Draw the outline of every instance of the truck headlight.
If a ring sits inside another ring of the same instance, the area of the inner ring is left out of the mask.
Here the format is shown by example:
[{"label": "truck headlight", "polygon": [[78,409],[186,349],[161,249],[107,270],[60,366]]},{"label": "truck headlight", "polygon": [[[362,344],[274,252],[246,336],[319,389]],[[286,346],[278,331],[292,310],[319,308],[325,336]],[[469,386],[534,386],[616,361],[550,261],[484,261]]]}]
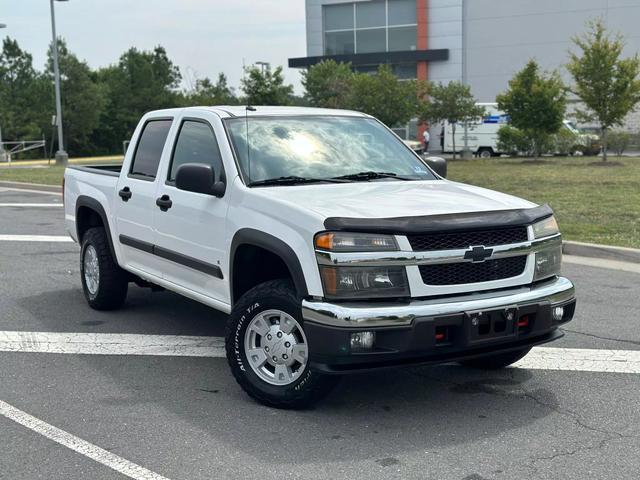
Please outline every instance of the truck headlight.
[{"label": "truck headlight", "polygon": [[404,267],[344,267],[320,266],[320,272],[326,298],[345,299],[397,297],[406,297],[410,295],[406,272]]},{"label": "truck headlight", "polygon": [[533,224],[533,232],[536,239],[552,235],[559,233],[558,223],[553,215]]},{"label": "truck headlight", "polygon": [[315,240],[315,247],[319,249],[338,252],[356,252],[379,251],[394,251],[399,249],[394,236],[381,234],[383,235],[363,233],[325,232],[316,235]]}]

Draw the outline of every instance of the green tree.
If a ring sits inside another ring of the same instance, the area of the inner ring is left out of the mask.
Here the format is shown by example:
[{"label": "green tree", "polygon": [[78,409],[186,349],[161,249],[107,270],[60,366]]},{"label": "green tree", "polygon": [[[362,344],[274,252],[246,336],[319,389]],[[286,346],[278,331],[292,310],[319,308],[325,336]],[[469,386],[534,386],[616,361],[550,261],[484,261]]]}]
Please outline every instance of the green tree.
[{"label": "green tree", "polygon": [[[92,154],[93,146],[90,141],[91,135],[100,126],[100,117],[106,104],[106,92],[104,87],[97,82],[97,78],[86,62],[79,60],[74,54],[70,52],[64,40],[58,40],[58,53],[61,82],[61,94],[63,129],[65,138],[66,148],[71,155]],[[47,74],[49,79],[53,83],[53,67],[52,50],[51,45],[48,52]]]},{"label": "green tree", "polygon": [[302,78],[301,82],[305,89],[305,96],[312,106],[324,108],[347,108],[353,84],[354,74],[350,63],[338,63],[333,60],[326,60],[312,66],[307,70],[302,72]]},{"label": "green tree", "polygon": [[233,105],[238,103],[238,99],[235,95],[233,88],[228,85],[227,76],[223,73],[219,73],[216,83],[214,83],[207,77],[201,79],[197,79],[194,87],[191,91],[185,92],[185,106],[208,105],[206,106],[219,105]]},{"label": "green tree", "polygon": [[53,89],[47,79],[34,69],[31,55],[20,48],[16,41],[6,37],[3,41],[0,57],[0,125],[4,141],[14,140],[37,139],[41,138],[44,126],[48,125],[50,121]]},{"label": "green tree", "polygon": [[393,127],[404,124],[418,113],[420,102],[418,96],[418,81],[401,81],[394,75],[389,66],[381,65],[376,74],[359,73],[354,75],[351,90],[346,107],[372,115],[388,126]]},{"label": "green tree", "polygon": [[537,158],[542,153],[544,145],[548,144],[550,136],[558,132],[562,126],[566,108],[566,90],[557,73],[545,74],[541,73],[538,65],[535,60],[530,60],[522,70],[516,73],[509,83],[509,89],[496,97],[498,108],[505,112],[510,118],[510,122],[512,126],[522,131],[531,141],[534,157]]},{"label": "green tree", "polygon": [[246,98],[247,103],[254,105],[290,105],[293,92],[293,86],[289,84],[284,84],[283,70],[281,66],[272,71],[269,65],[263,70],[255,66],[245,67],[245,75],[241,82],[241,86]]},{"label": "green tree", "polygon": [[602,134],[603,160],[607,161],[608,131],[612,126],[621,125],[627,114],[631,112],[640,100],[640,81],[638,77],[640,70],[640,59],[637,53],[629,58],[622,59],[621,56],[624,45],[623,37],[619,34],[613,37],[607,33],[605,26],[601,20],[594,20],[588,23],[589,30],[584,36],[573,37],[573,42],[582,51],[578,53],[570,52],[570,60],[567,67],[574,80],[573,92],[584,102],[586,110],[581,113],[583,118],[591,118],[598,121]]},{"label": "green tree", "polygon": [[469,86],[456,81],[452,81],[445,85],[441,83],[433,84],[430,88],[428,101],[424,103],[420,116],[421,120],[425,120],[435,123],[447,120],[452,127],[453,147],[453,158],[456,158],[455,134],[457,125],[461,123],[465,124],[484,115],[485,111],[484,107],[477,105],[477,101],[472,94]]},{"label": "green tree", "polygon": [[100,121],[100,128],[95,131],[93,141],[100,149],[98,153],[112,153],[121,149],[123,141],[130,138],[141,116],[147,111],[180,106],[181,100],[178,89],[181,79],[179,70],[168,57],[164,47],[158,46],[152,51],[140,51],[132,47],[120,57],[118,64],[101,69],[97,73],[98,81],[105,87],[108,100]]}]

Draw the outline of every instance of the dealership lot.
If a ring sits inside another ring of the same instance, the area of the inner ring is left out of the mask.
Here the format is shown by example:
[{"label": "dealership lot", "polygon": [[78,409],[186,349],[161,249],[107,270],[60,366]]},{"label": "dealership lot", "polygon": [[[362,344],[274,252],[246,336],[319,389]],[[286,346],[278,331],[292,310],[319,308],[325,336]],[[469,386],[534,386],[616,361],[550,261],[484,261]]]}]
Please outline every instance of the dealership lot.
[{"label": "dealership lot", "polygon": [[636,478],[640,467],[640,412],[637,407],[640,388],[640,332],[637,314],[640,304],[640,269],[621,270],[583,265],[591,262],[578,259],[565,263],[564,271],[577,285],[578,307],[575,320],[566,326],[566,336],[549,347],[563,351],[538,349],[518,367],[497,372],[479,372],[455,366],[418,367],[346,377],[327,399],[310,411],[277,411],[256,404],[241,391],[230,374],[221,349],[225,315],[169,292],[156,293],[132,286],[125,309],[117,312],[90,311],[82,295],[78,275],[78,246],[64,238],[60,195],[0,189],[0,435],[5,440],[0,451],[0,478],[14,479],[155,478],[188,479],[355,478],[480,479],[525,478]]}]

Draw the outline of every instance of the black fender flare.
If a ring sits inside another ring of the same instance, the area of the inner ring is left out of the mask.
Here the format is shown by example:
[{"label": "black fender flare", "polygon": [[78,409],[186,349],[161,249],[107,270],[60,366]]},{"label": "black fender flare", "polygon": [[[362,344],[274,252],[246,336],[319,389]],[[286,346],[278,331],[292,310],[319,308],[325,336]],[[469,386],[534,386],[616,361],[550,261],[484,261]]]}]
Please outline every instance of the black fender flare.
[{"label": "black fender flare", "polygon": [[261,231],[249,228],[244,228],[237,231],[232,239],[230,251],[229,274],[229,282],[232,306],[236,300],[234,297],[233,290],[234,281],[233,278],[234,272],[233,272],[236,250],[242,245],[250,245],[262,248],[280,257],[287,267],[291,275],[298,297],[301,298],[308,296],[308,290],[303,270],[299,258],[291,247],[283,241],[276,237]]},{"label": "black fender flare", "polygon": [[78,220],[79,216],[78,215],[80,208],[86,207],[95,212],[101,219],[107,234],[107,238],[110,251],[117,264],[117,258],[114,246],[109,222],[104,208],[100,202],[93,198],[85,195],[82,195],[77,198],[75,216],[76,232],[79,244],[81,243],[81,239]]}]

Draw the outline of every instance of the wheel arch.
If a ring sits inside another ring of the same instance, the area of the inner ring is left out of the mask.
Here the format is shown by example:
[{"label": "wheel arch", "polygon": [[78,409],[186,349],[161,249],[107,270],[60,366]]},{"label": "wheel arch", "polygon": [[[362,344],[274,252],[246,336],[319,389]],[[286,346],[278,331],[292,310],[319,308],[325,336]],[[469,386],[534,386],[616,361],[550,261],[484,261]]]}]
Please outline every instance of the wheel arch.
[{"label": "wheel arch", "polygon": [[236,271],[236,267],[242,267],[242,260],[238,254],[249,249],[259,249],[267,252],[275,258],[279,259],[286,268],[294,285],[298,298],[308,297],[308,289],[300,260],[294,250],[286,243],[273,235],[257,230],[249,228],[245,228],[237,231],[232,239],[230,251],[229,272],[229,283],[231,303],[233,305],[247,289],[246,284],[250,288],[261,282],[250,282],[240,283],[240,271]]},{"label": "wheel arch", "polygon": [[103,206],[95,199],[82,194],[76,201],[76,214],[75,218],[78,243],[82,244],[82,238],[88,229],[94,227],[102,226],[105,230],[107,234],[107,238],[110,251],[117,264],[117,257],[113,243],[110,227],[106,213]]}]

